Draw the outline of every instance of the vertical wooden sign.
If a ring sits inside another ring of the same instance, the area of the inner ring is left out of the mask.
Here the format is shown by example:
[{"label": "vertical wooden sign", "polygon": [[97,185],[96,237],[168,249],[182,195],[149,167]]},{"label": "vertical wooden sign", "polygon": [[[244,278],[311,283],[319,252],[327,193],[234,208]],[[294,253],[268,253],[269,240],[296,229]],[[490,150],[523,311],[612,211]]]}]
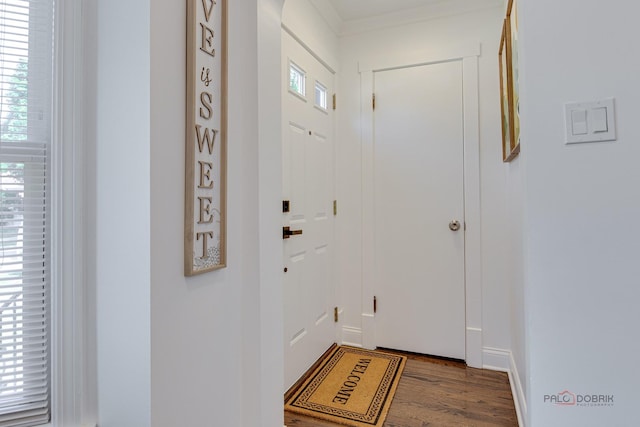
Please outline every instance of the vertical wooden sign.
[{"label": "vertical wooden sign", "polygon": [[190,276],[226,267],[226,163],[227,79],[227,23],[226,14],[227,0],[187,0],[186,113],[185,201],[185,233],[184,256],[185,275]]}]

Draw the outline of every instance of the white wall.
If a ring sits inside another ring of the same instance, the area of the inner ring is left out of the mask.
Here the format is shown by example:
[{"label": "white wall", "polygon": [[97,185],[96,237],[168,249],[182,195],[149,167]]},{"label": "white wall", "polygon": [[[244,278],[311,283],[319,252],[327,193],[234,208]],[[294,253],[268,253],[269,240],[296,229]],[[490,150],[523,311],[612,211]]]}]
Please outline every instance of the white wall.
[{"label": "white wall", "polygon": [[[280,164],[279,111],[273,112],[272,106],[279,98],[279,88],[271,89],[279,79],[279,40],[280,34],[279,1],[258,2],[258,8],[248,2],[229,2],[229,32],[228,215],[228,268],[190,278],[183,277],[183,248],[184,152],[185,2],[153,1],[151,20],[151,212],[151,324],[151,393],[152,425],[158,427],[213,425],[236,426],[282,426],[282,411],[281,298],[280,284],[282,258],[278,256],[281,240],[279,232]],[[258,77],[271,79],[269,85],[262,84]],[[267,59],[274,56],[277,68]],[[259,107],[263,108],[264,117],[259,116]]]},{"label": "white wall", "polygon": [[149,1],[131,2],[124,0],[92,3],[96,9],[97,27],[95,74],[89,81],[95,82],[96,97],[95,158],[95,189],[88,190],[95,198],[95,283],[97,291],[97,320],[98,408],[101,427],[150,427],[150,309],[149,296],[151,284],[150,267],[150,151],[149,104],[150,100],[149,73],[150,69],[149,46]]},{"label": "white wall", "polygon": [[[281,28],[283,0],[258,0],[257,20],[257,79],[258,109],[257,136],[253,142],[257,144],[258,186],[258,211],[253,214],[257,217],[260,261],[259,266],[259,313],[255,314],[250,309],[245,313],[249,320],[245,322],[243,333],[245,341],[244,354],[257,359],[257,375],[260,379],[259,389],[253,394],[251,389],[253,377],[245,372],[243,404],[254,398],[260,402],[259,408],[252,417],[245,417],[243,425],[276,426],[283,423],[283,389],[284,385],[283,348],[283,301],[282,217],[282,162],[281,109],[272,107],[281,105],[281,86],[274,82],[281,81]],[[254,355],[256,348],[251,335],[255,330],[259,330],[259,355]],[[238,128],[245,126],[238,116]],[[245,404],[244,414],[249,411]]]},{"label": "white wall", "polygon": [[[524,164],[521,155],[508,163],[504,163],[502,169],[504,173],[506,195],[504,213],[498,217],[504,222],[501,229],[499,222],[492,228],[493,232],[504,233],[502,253],[502,263],[505,268],[503,272],[509,289],[507,303],[509,308],[510,342],[510,356],[511,386],[520,425],[524,427],[528,416],[528,397],[527,393],[528,379],[527,336],[525,304],[524,241],[524,205],[523,184]],[[505,14],[508,4],[508,0],[504,2]],[[523,74],[522,66],[519,73]]]},{"label": "white wall", "polygon": [[[632,52],[637,52],[637,3],[624,1],[604,2],[593,0],[521,0],[523,82],[521,103],[523,142],[521,157],[524,162],[525,300],[529,363],[528,393],[530,426],[628,426],[636,423],[640,372],[635,365],[635,358],[640,351],[638,336],[640,288],[638,284],[640,244],[640,202],[638,186],[640,179],[640,130],[638,126],[640,87],[636,79],[640,72],[640,57]],[[616,98],[618,141],[614,142],[565,146],[563,104],[570,101],[595,100],[606,97]],[[544,403],[544,395],[558,393],[564,390],[585,394],[614,395],[614,406],[601,408],[565,407]]]},{"label": "white wall", "polygon": [[527,410],[527,392],[528,376],[525,306],[524,269],[523,264],[524,260],[523,199],[523,187],[522,183],[523,167],[522,157],[520,156],[504,166],[507,183],[507,198],[505,208],[505,228],[506,234],[503,263],[506,268],[507,282],[510,289],[508,303],[510,309],[509,318],[511,338],[511,354],[510,367],[512,374],[512,389],[522,424],[526,422]]},{"label": "white wall", "polygon": [[[225,402],[216,411],[215,417],[221,425],[235,425],[240,412],[242,361],[238,356],[242,350],[242,309],[243,278],[238,264],[243,261],[239,251],[242,247],[241,216],[231,214],[227,223],[229,236],[228,255],[230,268],[190,278],[184,277],[182,257],[183,252],[185,88],[185,54],[186,10],[184,2],[154,1],[151,11],[151,142],[151,203],[152,211],[151,234],[151,322],[152,426],[204,425],[211,414],[212,402]],[[237,137],[232,122],[229,137],[229,213],[235,212],[242,203],[238,198],[249,185],[249,180],[237,175],[240,143],[236,143]],[[229,115],[234,118],[236,105],[232,102]],[[240,59],[241,55],[230,55],[231,61]],[[251,252],[246,258],[253,260],[257,255]],[[232,72],[230,85],[236,83]]]},{"label": "white wall", "polygon": [[358,71],[358,61],[387,52],[427,52],[433,56],[451,49],[470,44],[482,43],[482,54],[479,59],[481,180],[483,283],[483,347],[498,351],[503,356],[498,361],[506,368],[510,345],[508,273],[503,260],[508,252],[505,225],[509,220],[506,214],[506,181],[505,168],[501,161],[498,68],[497,53],[503,13],[500,6],[456,16],[441,18],[344,37],[340,39],[340,73],[338,94],[337,196],[340,208],[336,219],[338,288],[341,292],[341,300],[345,307],[345,325],[349,331],[345,335],[345,339],[355,344],[361,344],[357,331],[362,327],[362,232],[360,225],[362,218],[361,194],[362,182],[360,131],[360,81]]},{"label": "white wall", "polygon": [[96,287],[97,325],[98,414],[100,427],[251,426],[282,426],[282,323],[280,206],[280,111],[271,107],[279,105],[280,47],[280,17],[282,0],[260,0],[256,2],[229,2],[228,237],[228,268],[189,279],[183,276],[184,134],[185,119],[185,3],[166,0],[138,2],[89,2],[86,12],[89,45],[95,38],[96,48],[88,53],[88,94],[95,102],[95,127],[90,122],[88,136],[95,144],[88,155],[91,207],[95,247],[87,257],[95,262],[90,279]]},{"label": "white wall", "polygon": [[339,70],[338,55],[338,51],[339,39],[327,23],[321,16],[316,8],[307,0],[291,0],[286,2],[283,11],[282,22],[285,27],[294,34],[299,40],[318,57],[320,58],[335,71]]}]

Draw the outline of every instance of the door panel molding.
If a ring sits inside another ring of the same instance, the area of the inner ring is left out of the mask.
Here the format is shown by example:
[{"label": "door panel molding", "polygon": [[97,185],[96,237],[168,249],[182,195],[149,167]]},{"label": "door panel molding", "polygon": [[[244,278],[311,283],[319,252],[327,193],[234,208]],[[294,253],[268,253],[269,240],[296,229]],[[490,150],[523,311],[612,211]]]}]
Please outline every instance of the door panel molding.
[{"label": "door panel molding", "polygon": [[463,72],[464,156],[464,205],[466,225],[465,240],[465,261],[466,361],[469,366],[482,368],[482,275],[481,252],[479,117],[479,89],[478,68],[479,44],[470,44],[438,53],[382,55],[376,58],[369,58],[359,61],[361,93],[362,219],[362,326],[361,345],[365,348],[373,349],[376,343],[374,317],[372,301],[375,294],[374,259],[374,119],[371,101],[374,88],[374,72],[379,71],[452,61],[462,61]]}]

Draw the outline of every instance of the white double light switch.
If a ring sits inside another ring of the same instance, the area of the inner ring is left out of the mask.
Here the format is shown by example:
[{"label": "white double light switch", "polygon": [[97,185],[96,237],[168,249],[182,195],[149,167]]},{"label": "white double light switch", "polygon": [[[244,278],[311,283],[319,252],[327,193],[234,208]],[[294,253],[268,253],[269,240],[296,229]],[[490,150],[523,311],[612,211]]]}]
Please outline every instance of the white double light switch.
[{"label": "white double light switch", "polygon": [[610,98],[601,101],[591,102],[569,103],[565,105],[566,131],[566,144],[611,141],[616,140],[615,125],[615,116],[614,99]]}]

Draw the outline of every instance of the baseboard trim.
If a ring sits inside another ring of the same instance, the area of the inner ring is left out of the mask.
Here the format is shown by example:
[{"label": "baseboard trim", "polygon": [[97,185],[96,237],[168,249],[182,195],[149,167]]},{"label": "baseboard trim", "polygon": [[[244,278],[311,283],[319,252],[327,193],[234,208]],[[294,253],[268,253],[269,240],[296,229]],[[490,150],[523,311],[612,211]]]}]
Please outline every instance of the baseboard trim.
[{"label": "baseboard trim", "polygon": [[515,360],[512,353],[509,351],[510,366],[509,375],[509,379],[517,415],[518,423],[520,427],[526,427],[527,405],[520,377]]},{"label": "baseboard trim", "polygon": [[487,347],[483,348],[483,368],[491,370],[505,372],[509,372],[511,368],[510,363],[511,357],[511,353],[509,350]]}]

